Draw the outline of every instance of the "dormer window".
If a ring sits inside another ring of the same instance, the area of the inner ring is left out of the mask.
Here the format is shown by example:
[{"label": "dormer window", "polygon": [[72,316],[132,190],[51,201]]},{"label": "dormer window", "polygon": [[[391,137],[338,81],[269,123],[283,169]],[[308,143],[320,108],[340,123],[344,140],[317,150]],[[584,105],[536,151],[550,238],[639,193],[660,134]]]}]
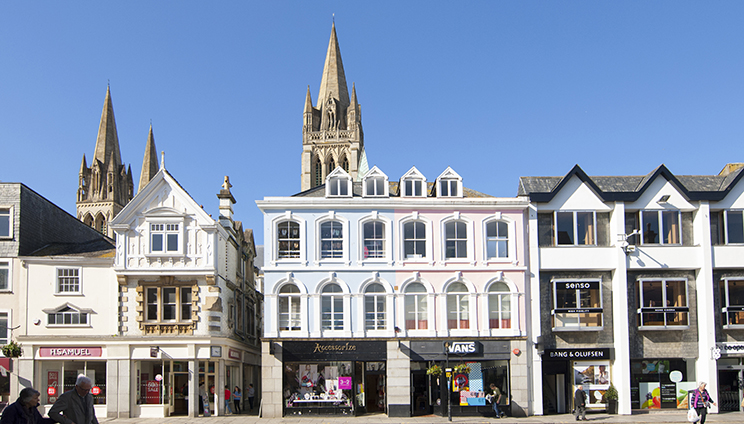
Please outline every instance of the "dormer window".
[{"label": "dormer window", "polygon": [[436,184],[437,190],[437,197],[462,197],[462,177],[449,167],[437,178]]},{"label": "dormer window", "polygon": [[375,166],[365,174],[362,180],[363,188],[363,197],[386,197],[389,195],[388,182],[388,177]]},{"label": "dormer window", "polygon": [[0,238],[11,238],[13,234],[12,229],[12,219],[11,210],[9,207],[7,208],[0,207]]},{"label": "dormer window", "polygon": [[43,311],[48,315],[47,325],[52,326],[90,326],[90,321],[89,316],[93,310],[77,308],[70,304],[66,304],[61,307],[51,310],[47,310]]},{"label": "dormer window", "polygon": [[352,183],[350,175],[341,168],[337,168],[326,178],[326,197],[351,197],[352,193]]},{"label": "dormer window", "polygon": [[427,191],[426,178],[413,166],[401,179],[401,185],[400,183],[401,190],[400,195],[403,197],[426,197]]}]

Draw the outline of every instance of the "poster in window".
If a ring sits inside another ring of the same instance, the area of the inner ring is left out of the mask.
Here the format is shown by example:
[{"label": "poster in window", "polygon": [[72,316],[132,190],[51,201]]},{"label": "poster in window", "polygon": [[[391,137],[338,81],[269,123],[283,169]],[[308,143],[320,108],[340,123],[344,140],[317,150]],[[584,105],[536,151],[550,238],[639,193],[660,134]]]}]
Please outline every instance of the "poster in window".
[{"label": "poster in window", "polygon": [[694,382],[688,382],[682,381],[676,384],[677,409],[689,409],[689,392],[690,392],[697,388],[696,383]]},{"label": "poster in window", "polygon": [[300,374],[299,379],[300,387],[310,389],[314,386],[317,380],[317,364],[301,364],[299,368],[300,370]]},{"label": "poster in window", "polygon": [[574,385],[580,385],[595,384],[595,365],[578,364],[578,363],[574,365]]},{"label": "poster in window", "polygon": [[660,383],[656,382],[640,382],[639,385],[639,393],[641,405],[641,409],[660,409],[661,405]]}]

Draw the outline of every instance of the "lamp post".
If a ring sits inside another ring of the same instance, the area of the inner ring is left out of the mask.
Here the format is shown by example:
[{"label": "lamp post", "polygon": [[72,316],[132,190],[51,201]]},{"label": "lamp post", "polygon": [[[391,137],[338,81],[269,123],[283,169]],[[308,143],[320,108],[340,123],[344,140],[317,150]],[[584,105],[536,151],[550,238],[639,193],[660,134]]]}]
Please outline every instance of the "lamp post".
[{"label": "lamp post", "polygon": [[452,421],[451,406],[451,394],[450,390],[451,384],[451,371],[449,368],[449,349],[450,343],[448,341],[444,343],[444,347],[446,358],[446,363],[445,370],[447,385],[446,391],[447,401],[448,417],[448,421]]}]

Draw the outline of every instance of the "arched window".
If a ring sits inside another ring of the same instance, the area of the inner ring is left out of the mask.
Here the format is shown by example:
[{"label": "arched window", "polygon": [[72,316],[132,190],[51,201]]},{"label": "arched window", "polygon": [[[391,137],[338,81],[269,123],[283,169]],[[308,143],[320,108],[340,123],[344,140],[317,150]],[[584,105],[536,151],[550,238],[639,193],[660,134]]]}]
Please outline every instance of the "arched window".
[{"label": "arched window", "polygon": [[469,292],[464,283],[457,282],[450,285],[447,289],[447,309],[448,329],[469,329]]},{"label": "arched window", "polygon": [[371,258],[385,258],[385,224],[380,221],[372,221],[363,224],[363,230],[364,246],[363,255],[364,259]]},{"label": "arched window", "polygon": [[460,221],[452,221],[445,224],[445,240],[446,238],[445,255],[446,258],[467,258],[467,223]]},{"label": "arched window", "polygon": [[343,330],[343,299],[341,287],[337,284],[334,283],[325,285],[321,292],[321,325],[323,330]]},{"label": "arched window", "polygon": [[503,221],[493,221],[487,223],[486,228],[487,259],[496,258],[508,258],[508,224]]},{"label": "arched window", "polygon": [[511,328],[511,293],[507,284],[500,282],[496,282],[490,286],[488,295],[489,311],[489,328],[494,329],[507,329]]},{"label": "arched window", "polygon": [[277,224],[277,259],[294,258],[300,258],[300,226],[297,222],[289,221],[284,221]]},{"label": "arched window", "polygon": [[386,325],[385,312],[386,301],[385,294],[385,290],[381,283],[373,283],[368,286],[365,291],[365,326],[366,330],[384,330]]},{"label": "arched window", "polygon": [[320,227],[321,249],[321,259],[332,258],[343,258],[343,224],[338,221],[328,221],[322,223]]},{"label": "arched window", "polygon": [[345,170],[343,171],[349,172],[349,163],[348,159],[344,156],[341,161],[341,167]]},{"label": "arched window", "polygon": [[333,158],[330,158],[328,166],[328,174],[332,173],[335,169],[336,167],[335,162]]},{"label": "arched window", "polygon": [[314,165],[314,182],[313,186],[319,186],[323,184],[322,165],[322,164],[319,157],[316,157]]},{"label": "arched window", "polygon": [[405,320],[406,330],[426,330],[428,327],[428,307],[427,302],[428,296],[427,291],[423,284],[419,283],[410,283],[405,289]]},{"label": "arched window", "polygon": [[295,284],[286,284],[280,289],[279,296],[279,329],[287,331],[296,331],[301,329],[301,317],[300,290]]},{"label": "arched window", "polygon": [[404,258],[411,259],[426,258],[426,227],[424,222],[418,221],[406,222],[403,227],[404,239]]}]

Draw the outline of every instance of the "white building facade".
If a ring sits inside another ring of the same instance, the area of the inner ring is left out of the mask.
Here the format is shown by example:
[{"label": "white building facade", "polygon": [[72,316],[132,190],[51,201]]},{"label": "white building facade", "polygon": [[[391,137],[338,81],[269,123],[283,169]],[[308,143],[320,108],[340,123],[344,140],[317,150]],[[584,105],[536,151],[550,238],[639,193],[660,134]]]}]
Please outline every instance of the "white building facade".
[{"label": "white building facade", "polygon": [[574,389],[581,383],[589,397],[589,408],[606,409],[604,393],[612,383],[619,391],[618,412],[626,415],[637,409],[684,409],[687,404],[686,393],[702,381],[708,382],[708,389],[719,403],[710,410],[739,410],[743,342],[740,322],[744,301],[740,293],[744,274],[744,230],[741,223],[744,185],[741,181],[741,166],[729,165],[717,176],[675,176],[663,165],[647,176],[589,177],[577,165],[564,177],[521,177],[519,195],[530,196],[529,234],[532,299],[540,305],[532,310],[530,334],[538,355],[533,356],[534,382],[535,414],[570,412]]},{"label": "white building facade", "polygon": [[[414,167],[397,182],[389,183],[387,176],[374,166],[358,183],[339,167],[327,176],[325,184],[291,197],[268,197],[256,203],[264,214],[265,254],[264,268],[265,306],[263,348],[263,417],[290,415],[386,413],[390,416],[406,416],[435,413],[447,415],[447,395],[451,396],[453,415],[490,415],[493,411],[480,394],[492,383],[498,384],[510,399],[506,407],[515,415],[527,415],[529,401],[527,357],[527,307],[524,294],[527,288],[526,199],[491,197],[463,187],[461,177],[449,168],[432,183]],[[462,386],[448,393],[444,377],[426,375],[429,367],[447,365],[446,342],[450,347],[449,364],[468,363],[472,371],[454,376]]]}]

